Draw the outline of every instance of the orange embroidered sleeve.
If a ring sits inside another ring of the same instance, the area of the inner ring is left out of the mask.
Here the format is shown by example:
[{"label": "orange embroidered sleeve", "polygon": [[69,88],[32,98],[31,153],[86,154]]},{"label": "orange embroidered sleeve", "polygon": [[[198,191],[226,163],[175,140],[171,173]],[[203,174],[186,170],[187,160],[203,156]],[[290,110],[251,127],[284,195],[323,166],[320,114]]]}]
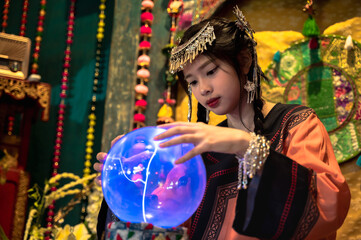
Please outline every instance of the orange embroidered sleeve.
[{"label": "orange embroidered sleeve", "polygon": [[336,160],[328,134],[324,126],[315,114],[311,114],[306,120],[289,130],[282,153],[304,167],[312,169],[316,174],[317,200],[317,204],[320,214],[316,223],[307,237],[307,239],[335,239],[336,231],[342,224],[348,212],[350,201],[350,192],[348,186]]}]

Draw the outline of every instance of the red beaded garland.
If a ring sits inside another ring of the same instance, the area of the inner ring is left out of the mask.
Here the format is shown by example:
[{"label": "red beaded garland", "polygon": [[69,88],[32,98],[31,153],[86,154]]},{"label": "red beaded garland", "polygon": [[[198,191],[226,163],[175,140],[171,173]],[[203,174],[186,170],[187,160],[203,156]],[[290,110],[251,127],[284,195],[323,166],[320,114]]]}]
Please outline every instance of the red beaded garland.
[{"label": "red beaded garland", "polygon": [[[73,34],[75,14],[75,4],[76,0],[70,0],[71,4],[70,4],[68,20],[66,44],[66,49],[64,52],[65,56],[64,57],[63,71],[61,80],[62,84],[61,84],[60,100],[58,112],[57,126],[56,131],[56,137],[54,149],[54,153],[52,168],[53,166],[51,177],[55,177],[58,173],[60,159],[61,153],[62,141],[64,129],[63,130],[64,122],[63,123],[66,105],[65,104],[65,100],[67,96],[69,71],[71,58],[70,56],[71,52],[71,47]],[[55,200],[49,207],[50,210],[47,212],[47,216],[46,220],[48,229],[51,230],[53,223],[53,218],[54,214],[52,209],[54,209]],[[42,32],[42,21],[41,24],[38,24],[38,31],[41,30]],[[51,191],[53,192],[57,190],[56,186],[52,186]],[[44,239],[51,239],[51,237],[46,233]],[[43,0],[40,2],[44,5],[47,1]],[[40,48],[40,41],[36,43]],[[44,16],[45,12],[41,15]],[[39,20],[40,23],[40,17]]]},{"label": "red beaded garland", "polygon": [[146,109],[147,103],[145,99],[148,91],[148,87],[144,83],[149,81],[149,74],[148,66],[149,68],[150,59],[147,53],[151,46],[149,39],[152,35],[152,31],[151,26],[154,17],[151,11],[154,6],[153,1],[147,0],[143,0],[141,8],[142,12],[140,16],[142,25],[140,28],[140,38],[139,49],[141,52],[138,58],[138,64],[139,68],[137,71],[137,83],[135,89],[136,94],[135,109],[135,113],[133,117],[133,129],[145,126],[145,117],[144,112]]},{"label": "red beaded garland", "polygon": [[28,0],[24,0],[23,5],[22,14],[20,30],[20,34],[18,35],[22,36],[25,36],[26,25],[27,21],[27,15],[29,2]]},{"label": "red beaded garland", "polygon": [[[40,1],[40,7],[38,19],[37,30],[35,40],[35,45],[32,57],[33,57],[33,62],[31,66],[31,70],[30,70],[32,74],[37,74],[38,72],[38,63],[40,48],[41,43],[42,39],[42,35],[44,30],[43,26],[46,12],[45,11],[46,6],[46,2],[47,1],[44,0]],[[23,10],[23,18],[24,16],[24,8]],[[28,2],[26,1],[28,0],[23,0],[25,5],[25,1]],[[24,34],[25,32],[25,27],[24,29]]]},{"label": "red beaded garland", "polygon": [[[169,108],[173,107],[176,103],[175,99],[171,98],[172,92],[172,88],[175,78],[171,76],[171,73],[167,72],[167,77],[166,75],[167,83],[166,90],[164,94],[165,99],[161,98],[157,100],[162,106],[158,113],[158,118],[157,123],[172,122],[174,121],[172,111],[165,111],[169,113],[166,114],[162,113],[162,109],[165,107]],[[170,40],[169,44],[170,46],[174,45],[174,41],[175,33],[177,29],[177,22],[178,18],[181,14],[183,11],[183,5],[184,5],[182,0],[170,0],[168,4],[167,11],[171,19],[170,36]]]},{"label": "red beaded garland", "polygon": [[4,3],[4,7],[2,19],[3,20],[2,23],[2,32],[5,32],[5,30],[8,25],[7,23],[9,10],[10,2],[10,0],[5,0]]},{"label": "red beaded garland", "polygon": [[13,129],[15,117],[10,115],[11,116],[8,116],[7,132],[9,136],[13,134]]}]

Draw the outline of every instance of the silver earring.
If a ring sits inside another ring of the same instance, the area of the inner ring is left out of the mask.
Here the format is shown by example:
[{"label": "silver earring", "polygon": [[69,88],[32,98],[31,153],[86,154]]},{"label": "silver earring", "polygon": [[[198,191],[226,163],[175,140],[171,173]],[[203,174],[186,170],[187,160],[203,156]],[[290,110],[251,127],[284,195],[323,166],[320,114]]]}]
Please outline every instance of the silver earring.
[{"label": "silver earring", "polygon": [[191,122],[192,112],[192,90],[190,84],[188,84],[188,93],[187,91],[188,99],[188,113],[187,118],[188,122]]},{"label": "silver earring", "polygon": [[209,118],[210,110],[206,108],[206,116],[205,120],[206,118],[206,123],[208,123],[209,122]]},{"label": "silver earring", "polygon": [[253,69],[253,81],[250,81],[246,74],[246,80],[247,78],[246,85],[245,83],[244,88],[247,92],[247,103],[252,103],[254,99],[256,90],[257,78],[257,71],[255,66]]},{"label": "silver earring", "polygon": [[247,103],[252,103],[254,99],[255,91],[256,87],[254,82],[247,80],[246,84],[245,84],[244,88],[247,92]]}]

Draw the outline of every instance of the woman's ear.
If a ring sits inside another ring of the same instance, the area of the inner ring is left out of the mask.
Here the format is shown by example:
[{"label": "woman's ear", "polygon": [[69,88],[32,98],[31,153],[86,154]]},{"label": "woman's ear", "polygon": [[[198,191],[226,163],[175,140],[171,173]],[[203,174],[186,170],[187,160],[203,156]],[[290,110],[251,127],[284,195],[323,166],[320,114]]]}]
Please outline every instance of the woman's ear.
[{"label": "woman's ear", "polygon": [[240,68],[243,74],[247,75],[249,71],[252,64],[252,57],[248,49],[244,49],[240,51],[237,56],[237,59],[240,65]]}]

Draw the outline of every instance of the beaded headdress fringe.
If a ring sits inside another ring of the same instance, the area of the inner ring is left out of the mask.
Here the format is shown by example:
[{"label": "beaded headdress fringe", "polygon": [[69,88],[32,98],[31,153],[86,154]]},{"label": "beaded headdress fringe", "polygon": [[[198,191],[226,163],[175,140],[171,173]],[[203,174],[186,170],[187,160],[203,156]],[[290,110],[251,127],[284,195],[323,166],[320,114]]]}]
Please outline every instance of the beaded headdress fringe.
[{"label": "beaded headdress fringe", "polygon": [[202,29],[187,42],[177,47],[172,49],[169,66],[171,67],[169,69],[171,73],[177,72],[183,69],[183,65],[189,61],[190,63],[194,60],[196,56],[202,52],[207,49],[207,44],[212,45],[212,43],[216,38],[214,32],[214,28],[208,22]]},{"label": "beaded headdress fringe", "polygon": [[256,94],[256,98],[258,98],[256,89],[259,85],[258,71],[257,56],[256,47],[257,43],[254,39],[253,35],[255,32],[251,27],[249,23],[246,19],[242,12],[238,7],[239,6],[235,6],[233,12],[236,16],[237,20],[236,19],[236,24],[239,29],[247,34],[251,40],[253,44],[253,62],[254,60],[253,69],[253,77],[252,82],[248,79],[244,87],[248,93],[247,102],[248,103],[252,103],[254,99],[254,98]]},{"label": "beaded headdress fringe", "polygon": [[[169,69],[172,74],[182,70],[184,65],[189,62],[191,63],[196,57],[200,53],[207,49],[207,44],[211,45],[216,38],[214,32],[214,28],[208,23],[204,27],[187,42],[172,49],[171,54],[169,65]],[[258,69],[256,47],[257,43],[254,39],[253,33],[255,33],[248,22],[240,9],[236,6],[233,12],[237,17],[236,24],[239,29],[247,34],[251,40],[253,44],[253,62],[254,60],[253,69],[253,79],[247,81],[244,87],[248,93],[247,104],[253,102],[254,98],[257,93],[256,89],[259,85]]]}]

